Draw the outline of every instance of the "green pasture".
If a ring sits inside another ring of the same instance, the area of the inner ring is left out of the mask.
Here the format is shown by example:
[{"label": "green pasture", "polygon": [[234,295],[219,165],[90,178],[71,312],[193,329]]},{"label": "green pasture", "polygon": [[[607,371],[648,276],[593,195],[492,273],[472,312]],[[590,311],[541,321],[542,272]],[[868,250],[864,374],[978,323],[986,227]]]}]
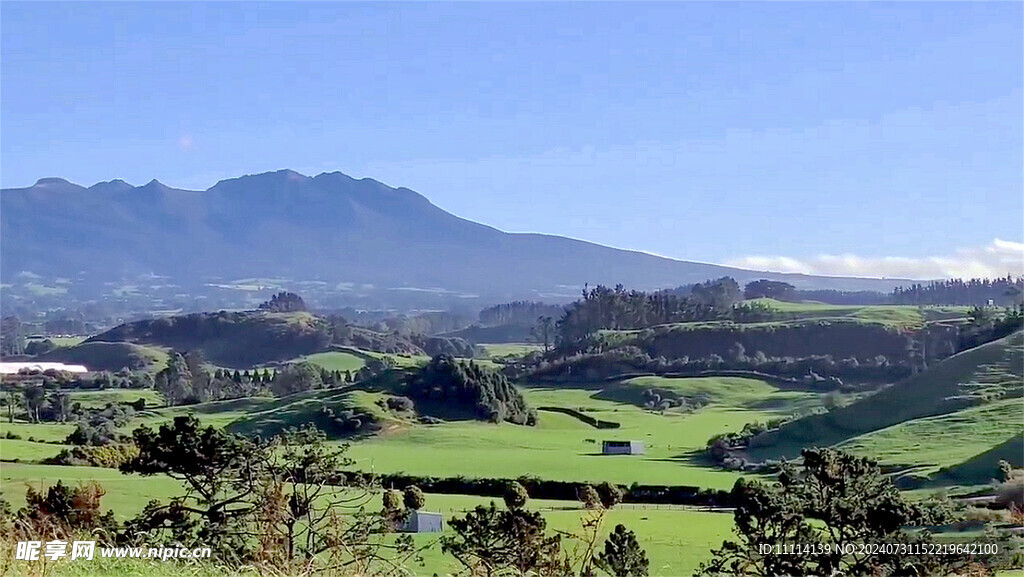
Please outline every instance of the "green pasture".
[{"label": "green pasture", "polygon": [[[619,523],[635,532],[650,561],[650,576],[673,577],[691,575],[700,562],[710,558],[710,551],[718,546],[732,534],[733,518],[731,513],[706,511],[677,507],[659,506],[632,507],[627,505],[617,507],[606,513],[601,525],[599,542],[603,542],[609,532]],[[542,511],[550,530],[582,534],[581,522],[588,512],[579,508],[578,503],[550,501],[546,502],[531,500],[526,506],[531,509]],[[493,501],[502,508],[501,500],[474,496],[428,495],[424,510],[446,513],[445,520],[477,505]],[[459,570],[459,565],[453,558],[443,555],[438,546],[434,546],[424,553],[424,565],[410,567],[416,575],[451,574]],[[439,537],[435,535],[415,535],[415,541],[420,547],[436,543]],[[570,550],[579,544],[578,540],[563,538],[563,545]]]},{"label": "green pasture", "polygon": [[[707,558],[710,550],[730,535],[732,528],[732,515],[728,513],[704,511],[674,506],[621,505],[606,514],[601,527],[601,540],[619,523],[635,531],[651,562],[651,575],[675,576],[691,574],[699,562]],[[0,486],[3,490],[3,497],[16,509],[22,506],[28,487],[41,489],[61,481],[72,486],[93,482],[100,484],[105,491],[101,503],[102,509],[113,509],[117,518],[126,519],[138,514],[150,499],[166,499],[181,492],[180,484],[164,476],[147,477],[124,475],[113,469],[34,465],[2,463],[0,467]],[[543,512],[550,530],[581,533],[581,519],[590,514],[575,501],[530,500],[527,508]],[[504,506],[501,499],[474,496],[427,494],[424,510],[442,513],[446,520],[493,501],[500,507]],[[442,554],[438,542],[440,534],[424,534],[413,537],[418,546],[431,548],[424,553],[424,565],[408,567],[415,575],[448,574],[458,569],[456,560]],[[94,575],[69,564],[53,566],[56,575]],[[380,509],[379,495],[366,502],[366,506],[372,510]],[[104,571],[108,566],[96,564],[96,571]],[[569,539],[565,544],[571,549],[575,542]],[[207,575],[201,572],[181,574]]]},{"label": "green pasture", "polygon": [[[1021,398],[1015,398],[973,407],[948,414],[911,420],[857,437],[840,444],[839,448],[877,459],[882,463],[915,466],[918,474],[930,475],[945,467],[952,467],[969,460],[973,457],[990,449],[1024,430]],[[990,476],[995,477],[998,472],[994,467]]]},{"label": "green pasture", "polygon": [[[741,378],[668,378],[642,377],[595,388],[527,388],[522,391],[532,407],[551,406],[574,409],[600,420],[620,423],[620,429],[597,429],[569,415],[541,411],[534,427],[466,420],[451,420],[430,426],[385,410],[375,403],[386,394],[349,388],[302,393],[283,398],[259,397],[142,411],[121,431],[127,433],[142,424],[155,427],[180,415],[193,414],[205,424],[243,433],[275,434],[287,427],[307,424],[324,405],[337,411],[352,408],[371,413],[382,425],[377,434],[351,442],[350,455],[364,471],[421,475],[514,478],[525,475],[557,480],[684,485],[726,489],[732,486],[738,474],[709,467],[701,458],[708,439],[715,434],[738,430],[751,421],[765,421],[821,406],[819,394],[782,390],[761,381]],[[699,395],[710,404],[693,411],[672,410],[662,414],[641,408],[643,391],[647,388],[670,390],[682,395]],[[68,424],[0,424],[0,436],[8,430],[46,440],[61,441],[73,428]],[[61,446],[13,443],[3,446],[5,459],[35,460],[56,454]],[[601,455],[603,440],[635,440],[645,442],[645,455]],[[130,395],[138,391],[119,391]]]},{"label": "green pasture", "polygon": [[[811,415],[785,425],[778,430],[759,436],[751,445],[755,458],[796,457],[800,448],[813,445],[832,446],[894,427],[892,432],[879,436],[874,448],[884,450],[903,441],[884,441],[896,437],[934,447],[940,452],[946,449],[937,438],[935,443],[926,435],[940,433],[945,424],[933,418],[948,414],[949,426],[967,422],[972,430],[968,439],[991,438],[1000,433],[1003,440],[1019,430],[1024,368],[1024,334],[1016,333],[1007,337],[952,356],[909,378],[826,414]],[[909,425],[914,420],[926,420],[922,425]],[[974,446],[972,455],[987,449]],[[998,417],[999,423],[987,422]]]},{"label": "green pasture", "polygon": [[521,357],[532,352],[543,350],[543,345],[535,343],[482,343],[477,345],[484,357],[493,358]]},{"label": "green pasture", "polygon": [[830,319],[843,318],[859,320],[864,322],[877,323],[909,327],[920,326],[928,322],[961,319],[967,317],[971,307],[961,306],[872,305],[838,305],[816,302],[788,302],[765,298],[745,301],[749,303],[762,303],[781,313],[791,315],[795,318],[808,319]]},{"label": "green pasture", "polygon": [[0,487],[3,491],[3,498],[12,504],[12,508],[17,509],[24,505],[24,496],[28,488],[44,488],[54,484],[59,480],[74,486],[95,482],[101,485],[105,492],[101,502],[102,508],[113,510],[118,518],[123,520],[139,513],[151,499],[165,499],[182,493],[181,484],[165,476],[144,477],[137,475],[124,475],[116,469],[92,467],[48,465],[0,462]]},{"label": "green pasture", "polygon": [[363,367],[365,363],[363,359],[358,356],[351,353],[333,351],[329,352],[317,353],[301,357],[296,361],[305,361],[310,362],[330,371],[338,370],[339,371],[357,371]]},{"label": "green pasture", "polygon": [[5,460],[12,460],[16,459],[20,461],[34,462],[49,458],[57,455],[61,450],[69,447],[68,445],[36,442],[25,440],[0,438],[0,459]]},{"label": "green pasture", "polygon": [[23,440],[34,438],[40,441],[53,442],[62,441],[75,429],[75,425],[68,423],[29,423],[24,421],[18,420],[12,423],[5,418],[0,423],[0,437],[4,437],[9,433],[16,435]]},{"label": "green pasture", "polygon": [[64,391],[70,393],[71,403],[81,403],[83,408],[103,408],[112,403],[131,403],[140,399],[145,399],[147,409],[159,407],[165,404],[165,400],[159,392],[151,389],[115,389],[93,390],[72,389]]},{"label": "green pasture", "polygon": [[55,336],[46,336],[46,337],[34,339],[29,339],[38,341],[49,340],[55,345],[59,347],[69,347],[77,345],[84,341],[88,337],[82,336],[56,337]]},{"label": "green pasture", "polygon": [[[817,394],[786,392],[752,379],[703,378],[699,379],[660,379],[659,386],[687,390],[722,389],[719,397],[712,396],[711,404],[694,412],[657,414],[624,399],[629,395],[639,397],[650,381],[613,385],[606,389],[523,389],[530,406],[556,406],[578,410],[598,419],[620,423],[619,429],[596,429],[568,415],[540,411],[536,427],[466,421],[451,421],[435,425],[397,424],[381,434],[353,444],[349,454],[361,464],[379,472],[401,472],[418,475],[514,478],[526,474],[547,479],[685,485],[729,489],[738,475],[709,467],[702,462],[700,454],[711,435],[739,430],[748,422],[769,420],[818,402]],[[602,440],[636,440],[645,442],[645,455],[601,455]],[[738,398],[744,398],[744,404],[731,404]],[[617,400],[603,395],[620,396]]]}]

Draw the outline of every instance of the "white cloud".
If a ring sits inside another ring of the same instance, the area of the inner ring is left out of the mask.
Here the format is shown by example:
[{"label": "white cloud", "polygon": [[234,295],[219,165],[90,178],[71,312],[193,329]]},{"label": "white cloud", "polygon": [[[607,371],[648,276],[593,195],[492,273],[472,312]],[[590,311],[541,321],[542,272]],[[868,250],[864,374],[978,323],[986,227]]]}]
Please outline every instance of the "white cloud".
[{"label": "white cloud", "polygon": [[835,255],[822,255],[806,258],[796,258],[781,256],[750,256],[729,260],[726,264],[737,267],[764,271],[832,276],[876,277],[920,279],[993,277],[999,277],[1007,275],[1024,275],[1024,243],[995,239],[987,246],[957,249],[953,255],[921,257],[863,257],[851,254]]},{"label": "white cloud", "polygon": [[185,134],[180,136],[178,140],[178,145],[181,150],[186,151],[191,151],[194,147],[194,142],[193,138],[191,134]]}]

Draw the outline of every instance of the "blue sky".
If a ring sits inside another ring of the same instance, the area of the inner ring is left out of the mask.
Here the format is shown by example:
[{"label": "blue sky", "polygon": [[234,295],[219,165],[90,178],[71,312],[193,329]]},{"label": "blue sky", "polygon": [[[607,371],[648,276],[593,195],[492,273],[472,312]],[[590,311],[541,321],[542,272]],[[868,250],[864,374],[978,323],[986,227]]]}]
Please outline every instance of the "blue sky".
[{"label": "blue sky", "polygon": [[910,272],[1016,270],[1024,257],[1024,14],[1021,3],[466,3],[304,4],[166,3],[0,3],[0,185],[25,186],[49,175],[87,184],[119,177],[138,185],[155,178],[172,186],[203,189],[224,178],[288,167],[307,174],[336,170],[416,190],[455,214],[508,230],[554,233],[684,259],[830,274],[898,275]]}]

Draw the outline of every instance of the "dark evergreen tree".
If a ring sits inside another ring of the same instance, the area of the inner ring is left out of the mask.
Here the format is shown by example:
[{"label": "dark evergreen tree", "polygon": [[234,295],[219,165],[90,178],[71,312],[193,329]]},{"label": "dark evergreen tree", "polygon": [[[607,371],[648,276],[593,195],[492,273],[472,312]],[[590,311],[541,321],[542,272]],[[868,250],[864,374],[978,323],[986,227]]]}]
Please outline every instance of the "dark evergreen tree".
[{"label": "dark evergreen tree", "polygon": [[597,565],[614,577],[644,577],[648,576],[649,562],[645,552],[636,539],[636,535],[622,524],[618,524],[606,540],[604,550],[597,557]]},{"label": "dark evergreen tree", "polygon": [[437,355],[428,364],[410,376],[406,387],[408,396],[414,399],[433,400],[471,408],[478,418],[497,423],[504,421],[525,425],[533,425],[537,419],[535,413],[529,409],[519,390],[501,373],[480,366],[472,361],[458,361],[447,355]]}]

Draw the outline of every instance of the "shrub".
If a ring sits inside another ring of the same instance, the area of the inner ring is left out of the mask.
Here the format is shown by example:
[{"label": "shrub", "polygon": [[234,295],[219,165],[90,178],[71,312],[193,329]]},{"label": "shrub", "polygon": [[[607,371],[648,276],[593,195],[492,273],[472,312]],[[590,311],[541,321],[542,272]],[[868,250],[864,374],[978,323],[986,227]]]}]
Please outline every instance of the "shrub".
[{"label": "shrub", "polygon": [[78,446],[62,450],[59,454],[43,461],[43,463],[57,465],[90,466],[110,468],[117,468],[138,456],[139,452],[138,447],[131,443],[120,443],[101,446]]},{"label": "shrub", "polygon": [[403,495],[403,502],[406,508],[412,510],[419,510],[425,505],[425,495],[421,489],[415,485],[411,485],[404,490]]},{"label": "shrub", "polygon": [[388,409],[395,411],[412,411],[414,408],[414,402],[406,396],[392,396],[387,399],[386,404]]},{"label": "shrub", "polygon": [[517,510],[524,507],[529,497],[525,487],[517,481],[513,481],[508,484],[504,494],[504,501],[509,510]]}]

